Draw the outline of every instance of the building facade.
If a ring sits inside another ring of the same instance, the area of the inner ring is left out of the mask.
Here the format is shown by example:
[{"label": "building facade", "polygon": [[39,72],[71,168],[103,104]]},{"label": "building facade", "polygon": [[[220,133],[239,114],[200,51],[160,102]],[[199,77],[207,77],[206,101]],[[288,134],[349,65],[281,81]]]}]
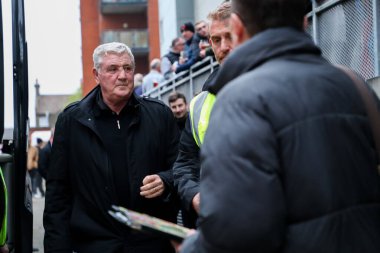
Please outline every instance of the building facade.
[{"label": "building facade", "polygon": [[70,99],[73,95],[68,94],[66,95],[62,94],[56,95],[46,95],[40,94],[40,85],[36,79],[35,88],[35,102],[36,100],[35,109],[35,116],[36,122],[35,129],[49,129],[55,126],[58,116],[63,110],[71,101]]},{"label": "building facade", "polygon": [[95,87],[96,85],[92,72],[93,64],[92,57],[93,51],[99,44],[116,41],[125,43],[130,47],[135,57],[136,67],[136,73],[148,74],[149,70],[149,62],[154,58],[160,57],[160,44],[158,10],[158,0],[80,0],[81,29],[82,45],[83,79],[83,95],[85,95]]}]

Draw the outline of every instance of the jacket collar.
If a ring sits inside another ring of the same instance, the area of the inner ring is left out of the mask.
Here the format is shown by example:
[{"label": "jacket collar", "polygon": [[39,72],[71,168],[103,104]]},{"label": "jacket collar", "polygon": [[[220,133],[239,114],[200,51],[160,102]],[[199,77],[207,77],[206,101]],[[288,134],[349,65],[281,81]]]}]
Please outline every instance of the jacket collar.
[{"label": "jacket collar", "polygon": [[214,79],[209,89],[210,92],[216,94],[229,82],[238,76],[251,70],[259,66],[270,59],[283,57],[284,56],[298,54],[313,54],[320,55],[321,53],[320,49],[316,46],[308,34],[289,27],[269,29],[257,34],[247,41],[232,51],[223,64],[218,74]]},{"label": "jacket collar", "polygon": [[[95,117],[99,116],[104,113],[112,113],[112,111],[105,103],[102,96],[102,94],[99,90],[99,92],[97,92],[95,99],[96,100],[94,104],[94,115]],[[129,110],[133,110],[135,108],[139,106],[139,103],[135,96],[134,92],[133,92],[129,99],[127,103],[121,111],[120,113],[124,113]]]},{"label": "jacket collar", "polygon": [[[88,126],[92,128],[94,122],[93,118],[99,116],[103,110],[111,110],[107,106],[103,101],[101,97],[101,90],[98,84],[94,89],[87,94],[78,104],[78,109],[76,112],[74,117],[83,124]],[[133,92],[126,106],[128,109],[132,110],[132,113],[138,117],[140,113],[141,100],[137,98]],[[134,121],[138,121],[136,118]]]}]

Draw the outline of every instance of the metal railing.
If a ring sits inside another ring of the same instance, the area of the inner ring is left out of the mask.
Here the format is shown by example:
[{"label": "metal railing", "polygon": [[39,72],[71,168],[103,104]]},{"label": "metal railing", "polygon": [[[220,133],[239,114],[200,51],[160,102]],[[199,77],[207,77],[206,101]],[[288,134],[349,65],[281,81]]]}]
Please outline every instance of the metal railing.
[{"label": "metal railing", "polygon": [[206,58],[190,67],[190,69],[186,71],[181,72],[170,79],[161,83],[153,89],[152,89],[142,95],[160,99],[168,105],[168,98],[171,92],[176,91],[184,94],[187,100],[189,101],[197,94],[201,91],[204,84],[209,75],[214,69],[218,64],[212,57],[206,57]]},{"label": "metal railing", "polygon": [[[315,42],[321,49],[324,57],[333,64],[339,64],[347,66],[353,69],[363,76],[373,88],[380,97],[380,78],[379,55],[380,45],[379,41],[380,27],[378,16],[380,0],[328,0],[320,1],[312,0],[312,10],[307,15],[309,22],[306,32],[312,36]],[[167,98],[169,93],[176,90],[185,94],[186,98],[190,100],[193,96],[199,92],[208,75],[217,63],[213,62],[210,66],[206,66],[194,72],[195,67],[205,63],[198,63],[191,68],[189,72],[184,72],[169,80],[160,84],[159,86],[145,94],[146,95],[160,99],[167,103]],[[203,61],[209,61],[208,58]]]}]

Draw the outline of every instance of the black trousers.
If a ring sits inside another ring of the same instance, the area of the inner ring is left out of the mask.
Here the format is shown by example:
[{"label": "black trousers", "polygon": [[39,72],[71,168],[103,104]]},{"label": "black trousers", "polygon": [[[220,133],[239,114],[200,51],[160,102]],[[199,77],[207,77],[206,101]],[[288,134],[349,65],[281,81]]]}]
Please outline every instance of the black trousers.
[{"label": "black trousers", "polygon": [[35,194],[37,193],[37,190],[38,188],[41,193],[43,197],[45,194],[42,184],[42,178],[39,172],[38,173],[38,169],[33,169],[29,171],[29,173],[31,178],[32,186],[32,193]]}]

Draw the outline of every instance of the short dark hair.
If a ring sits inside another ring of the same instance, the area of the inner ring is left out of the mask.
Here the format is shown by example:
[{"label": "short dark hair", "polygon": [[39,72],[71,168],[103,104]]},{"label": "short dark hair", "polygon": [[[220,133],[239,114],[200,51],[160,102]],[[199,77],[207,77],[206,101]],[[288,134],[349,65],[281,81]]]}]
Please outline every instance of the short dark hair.
[{"label": "short dark hair", "polygon": [[174,102],[179,99],[183,99],[185,104],[187,104],[186,100],[186,96],[185,98],[184,94],[177,92],[173,92],[169,95],[168,100],[169,104]]},{"label": "short dark hair", "polygon": [[244,24],[247,31],[251,36],[266,29],[286,26],[295,28],[299,30],[303,30],[303,20],[307,10],[309,0],[232,0],[232,12],[239,16]]}]

